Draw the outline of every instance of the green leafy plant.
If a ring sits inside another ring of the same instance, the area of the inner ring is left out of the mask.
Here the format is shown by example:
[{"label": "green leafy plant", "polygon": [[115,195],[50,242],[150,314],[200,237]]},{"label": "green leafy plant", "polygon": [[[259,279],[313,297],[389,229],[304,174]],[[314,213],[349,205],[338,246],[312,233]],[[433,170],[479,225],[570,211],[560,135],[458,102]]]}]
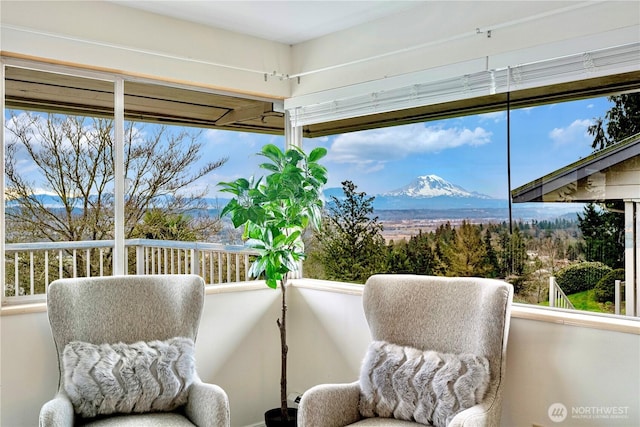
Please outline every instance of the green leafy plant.
[{"label": "green leafy plant", "polygon": [[568,295],[593,289],[601,278],[613,269],[600,262],[582,262],[565,267],[556,273],[556,280],[559,287]]},{"label": "green leafy plant", "polygon": [[259,166],[268,173],[258,180],[241,178],[231,182],[220,182],[221,190],[236,196],[222,209],[221,216],[229,215],[234,227],[244,226],[243,235],[247,246],[257,250],[258,256],[252,264],[249,272],[252,277],[259,277],[263,275],[268,286],[275,289],[280,285],[282,300],[281,317],[277,320],[281,341],[281,406],[283,420],[288,420],[287,401],[287,381],[286,372],[288,348],[286,341],[286,287],[289,274],[297,271],[301,261],[306,257],[302,236],[305,229],[310,226],[317,230],[321,225],[321,217],[323,204],[321,196],[322,187],[327,181],[327,169],[317,162],[327,154],[326,148],[316,148],[308,154],[296,147],[283,151],[271,143],[264,146],[259,154],[269,160]]},{"label": "green leafy plant", "polygon": [[[614,269],[603,276],[597,283],[594,289],[594,296],[596,301],[603,303],[615,301],[615,280],[625,281],[625,269]],[[621,287],[621,292],[624,293],[624,286]]]}]

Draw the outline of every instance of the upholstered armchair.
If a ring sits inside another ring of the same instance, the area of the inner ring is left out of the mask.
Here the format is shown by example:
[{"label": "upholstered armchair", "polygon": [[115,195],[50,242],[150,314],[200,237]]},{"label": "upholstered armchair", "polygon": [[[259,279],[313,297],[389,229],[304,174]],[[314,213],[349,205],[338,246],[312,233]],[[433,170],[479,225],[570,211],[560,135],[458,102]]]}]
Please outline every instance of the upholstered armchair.
[{"label": "upholstered armchair", "polygon": [[204,302],[204,281],[197,275],[150,275],[63,279],[52,282],[48,291],[47,301],[49,320],[57,353],[59,369],[59,386],[55,398],[45,403],[41,409],[39,420],[40,426],[65,426],[80,425],[103,426],[229,426],[229,407],[226,393],[217,385],[202,383],[195,370],[194,346]]},{"label": "upholstered armchair", "polygon": [[299,407],[298,422],[301,427],[383,426],[432,425],[440,427],[499,426],[506,360],[506,353],[513,289],[510,284],[498,280],[475,278],[454,278],[408,275],[376,275],[369,278],[363,290],[363,307],[373,340],[364,358],[359,380],[353,383],[315,386],[304,393]]}]

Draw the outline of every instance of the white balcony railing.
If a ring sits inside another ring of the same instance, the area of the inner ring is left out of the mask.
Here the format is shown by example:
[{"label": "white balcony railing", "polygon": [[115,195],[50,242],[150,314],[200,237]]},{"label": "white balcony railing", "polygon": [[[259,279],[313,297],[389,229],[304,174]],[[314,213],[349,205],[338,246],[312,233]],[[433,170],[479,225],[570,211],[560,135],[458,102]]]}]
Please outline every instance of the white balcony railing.
[{"label": "white balcony railing", "polygon": [[558,285],[554,277],[552,275],[549,282],[549,307],[555,307],[569,309],[576,309],[563,291]]},{"label": "white balcony railing", "polygon": [[[549,306],[568,309],[576,309],[567,296],[559,286],[552,275],[549,282]],[[614,314],[619,315],[623,313],[622,292],[625,282],[620,280],[615,280]]]},{"label": "white balcony railing", "polygon": [[[112,275],[112,253],[114,245],[114,240],[90,241],[19,243],[10,243],[5,245],[6,276],[3,281],[3,303],[22,303],[43,301],[49,284],[58,278],[104,276]],[[251,257],[257,253],[241,245],[226,245],[217,243],[172,241],[141,239],[125,240],[127,274],[198,274],[209,284],[231,283],[249,280],[248,273]]]}]

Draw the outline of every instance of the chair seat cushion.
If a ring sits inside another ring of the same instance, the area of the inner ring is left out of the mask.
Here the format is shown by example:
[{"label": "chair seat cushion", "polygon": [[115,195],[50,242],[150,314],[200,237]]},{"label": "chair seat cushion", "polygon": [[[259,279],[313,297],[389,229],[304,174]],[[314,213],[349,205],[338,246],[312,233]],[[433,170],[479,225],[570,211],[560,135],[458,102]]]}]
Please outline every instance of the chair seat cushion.
[{"label": "chair seat cushion", "polygon": [[114,344],[95,344],[77,341],[69,342],[63,352],[64,388],[74,407],[75,412],[84,417],[92,417],[117,413],[136,413],[166,411],[171,411],[186,403],[188,390],[195,376],[194,342],[187,338],[177,337],[164,341],[138,342],[131,344],[118,343]]},{"label": "chair seat cushion", "polygon": [[80,425],[84,427],[169,427],[192,427],[196,424],[191,423],[184,415],[169,412],[167,413],[160,413],[138,414],[113,416],[108,418],[94,419]]},{"label": "chair seat cushion", "polygon": [[349,425],[349,427],[425,427],[425,425],[414,421],[410,421],[394,419],[390,418],[366,418],[364,419]]},{"label": "chair seat cushion", "polygon": [[426,351],[381,341],[374,341],[370,345],[362,365],[360,377],[361,391],[359,409],[363,417],[373,417],[392,418],[438,427],[445,427],[458,412],[473,406],[482,400],[489,384],[489,364],[486,358],[470,354],[448,354],[431,351]]}]

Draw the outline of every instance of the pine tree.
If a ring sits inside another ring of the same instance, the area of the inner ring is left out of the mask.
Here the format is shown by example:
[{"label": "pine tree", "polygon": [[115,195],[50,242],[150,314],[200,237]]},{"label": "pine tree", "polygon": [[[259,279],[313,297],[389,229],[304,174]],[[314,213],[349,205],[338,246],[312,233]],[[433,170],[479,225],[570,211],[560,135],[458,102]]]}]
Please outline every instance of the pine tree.
[{"label": "pine tree", "polygon": [[458,229],[450,253],[450,267],[448,275],[469,277],[474,276],[484,276],[486,269],[486,251],[483,242],[480,228],[464,220]]},{"label": "pine tree", "polygon": [[595,204],[591,203],[586,205],[582,215],[578,214],[579,228],[582,233],[585,244],[583,250],[587,261],[598,261],[603,263],[614,269],[624,267],[624,216],[618,213],[605,210],[598,210]]},{"label": "pine tree", "polygon": [[640,92],[625,94],[608,97],[608,101],[615,103],[605,114],[605,118],[596,118],[594,124],[589,127],[587,132],[594,137],[592,148],[597,151],[605,148],[620,141],[625,138],[640,133]]},{"label": "pine tree", "polygon": [[328,215],[325,217],[323,230],[316,234],[322,248],[320,257],[327,278],[331,280],[339,280],[360,283],[364,283],[370,275],[386,271],[387,252],[381,232],[383,227],[378,221],[378,217],[373,215],[373,204],[374,197],[367,197],[366,192],[357,192],[355,183],[345,180],[342,184],[345,197],[343,201],[332,195],[331,202],[327,204]]}]

